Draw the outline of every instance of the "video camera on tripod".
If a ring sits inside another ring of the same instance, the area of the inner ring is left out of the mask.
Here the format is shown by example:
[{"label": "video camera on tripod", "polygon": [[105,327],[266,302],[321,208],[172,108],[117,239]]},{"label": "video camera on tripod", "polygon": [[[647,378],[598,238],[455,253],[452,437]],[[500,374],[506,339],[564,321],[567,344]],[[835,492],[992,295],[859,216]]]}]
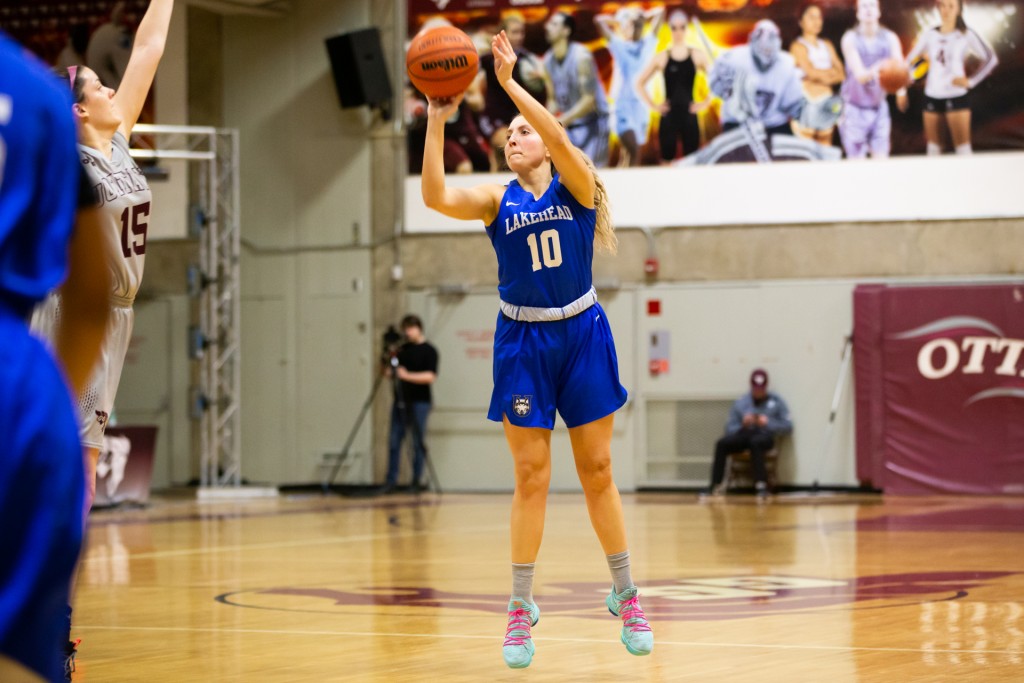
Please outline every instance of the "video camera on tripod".
[{"label": "video camera on tripod", "polygon": [[401,346],[403,336],[394,325],[389,325],[387,329],[382,336],[382,348],[380,360],[382,366],[390,365],[393,369],[398,367],[398,352]]},{"label": "video camera on tripod", "polygon": [[[324,454],[335,462],[322,483],[323,492],[326,494],[335,480],[341,467],[350,461],[352,445],[359,428],[371,407],[378,390],[386,376],[390,377],[396,404],[413,431],[417,429],[415,422],[409,419],[397,372],[399,365],[399,354],[405,337],[395,325],[389,325],[381,338],[380,366],[382,371],[378,375],[340,452],[336,454]],[[436,492],[440,493],[440,486],[431,460],[427,457],[425,462],[431,481]],[[390,368],[390,372],[384,372],[384,368]],[[416,437],[422,441],[422,435],[420,434]]]}]

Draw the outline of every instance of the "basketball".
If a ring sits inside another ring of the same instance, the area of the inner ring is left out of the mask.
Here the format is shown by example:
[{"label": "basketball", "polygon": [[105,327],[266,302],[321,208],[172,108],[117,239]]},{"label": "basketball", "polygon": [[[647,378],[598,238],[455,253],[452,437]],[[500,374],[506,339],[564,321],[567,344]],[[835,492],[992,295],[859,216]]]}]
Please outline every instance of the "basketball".
[{"label": "basketball", "polygon": [[474,80],[478,70],[479,59],[476,47],[469,36],[458,28],[451,26],[441,26],[418,33],[412,40],[406,56],[407,73],[413,85],[428,98],[439,99],[453,97],[464,92]]},{"label": "basketball", "polygon": [[902,61],[894,59],[889,59],[882,64],[879,73],[879,83],[883,90],[889,94],[893,94],[910,84],[910,75],[908,67]]}]

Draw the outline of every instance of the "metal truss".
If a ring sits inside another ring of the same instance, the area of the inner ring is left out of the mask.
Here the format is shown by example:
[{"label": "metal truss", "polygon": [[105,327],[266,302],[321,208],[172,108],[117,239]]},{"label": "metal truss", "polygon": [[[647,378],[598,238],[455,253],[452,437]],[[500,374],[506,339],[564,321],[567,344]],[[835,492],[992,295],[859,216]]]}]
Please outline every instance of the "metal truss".
[{"label": "metal truss", "polygon": [[140,125],[134,127],[132,156],[140,160],[188,160],[196,171],[191,180],[192,212],[192,229],[199,240],[199,265],[189,269],[189,292],[199,304],[199,326],[190,330],[190,355],[197,366],[198,381],[192,397],[192,413],[199,423],[201,491],[241,485],[240,375],[240,222],[239,139],[237,130],[206,127],[154,125]]}]

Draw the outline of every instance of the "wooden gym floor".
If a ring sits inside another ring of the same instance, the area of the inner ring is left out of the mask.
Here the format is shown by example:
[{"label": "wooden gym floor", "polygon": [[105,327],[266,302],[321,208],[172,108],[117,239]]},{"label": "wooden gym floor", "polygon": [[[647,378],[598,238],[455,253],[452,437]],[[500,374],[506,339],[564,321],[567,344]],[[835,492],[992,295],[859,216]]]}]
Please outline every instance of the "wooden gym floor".
[{"label": "wooden gym floor", "polygon": [[609,574],[579,494],[551,494],[535,592],[543,616],[534,630],[537,653],[529,670],[507,670],[500,653],[510,581],[508,547],[509,494],[422,494],[365,498],[307,495],[260,501],[204,503],[182,498],[159,498],[146,510],[94,511],[75,604],[75,637],[82,639],[75,681],[96,683],[214,681],[306,682],[337,681],[556,681],[915,682],[1024,680],[1024,498],[913,498],[781,495],[762,505],[743,495],[707,503],[687,494],[651,493],[624,496],[635,578],[657,639],[651,657],[631,657],[618,640],[618,621],[603,608]]}]

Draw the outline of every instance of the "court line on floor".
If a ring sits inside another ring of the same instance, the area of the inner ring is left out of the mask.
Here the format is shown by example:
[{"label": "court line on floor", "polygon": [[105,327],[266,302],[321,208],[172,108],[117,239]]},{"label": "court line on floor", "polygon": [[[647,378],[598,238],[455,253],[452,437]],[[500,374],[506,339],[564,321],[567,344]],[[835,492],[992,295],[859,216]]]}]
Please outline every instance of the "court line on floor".
[{"label": "court line on floor", "polygon": [[[151,632],[211,633],[314,636],[384,638],[425,638],[466,640],[470,639],[491,641],[500,639],[495,635],[403,633],[397,632],[357,632],[326,630],[302,630],[182,627],[120,626],[86,625],[75,624],[75,630],[142,631]],[[698,641],[678,641],[657,639],[656,644],[662,646],[775,649],[782,650],[842,651],[947,654],[973,654],[1012,655],[1021,654],[1020,650],[924,648],[872,647],[828,645],[704,642]],[[543,637],[538,642],[579,643],[598,643],[619,642],[615,639]]]},{"label": "court line on floor", "polygon": [[[353,536],[343,536],[321,537],[308,539],[267,543],[240,544],[136,553],[130,553],[129,560],[195,555],[199,554],[298,547],[314,545],[325,545],[372,541],[399,538],[409,538],[422,535],[426,530],[411,530]],[[498,532],[507,533],[508,524],[486,527],[475,527],[455,530],[446,529],[444,533],[449,536],[456,534],[473,533],[487,533]],[[82,559],[83,563],[110,561],[108,557],[87,557]]]}]

